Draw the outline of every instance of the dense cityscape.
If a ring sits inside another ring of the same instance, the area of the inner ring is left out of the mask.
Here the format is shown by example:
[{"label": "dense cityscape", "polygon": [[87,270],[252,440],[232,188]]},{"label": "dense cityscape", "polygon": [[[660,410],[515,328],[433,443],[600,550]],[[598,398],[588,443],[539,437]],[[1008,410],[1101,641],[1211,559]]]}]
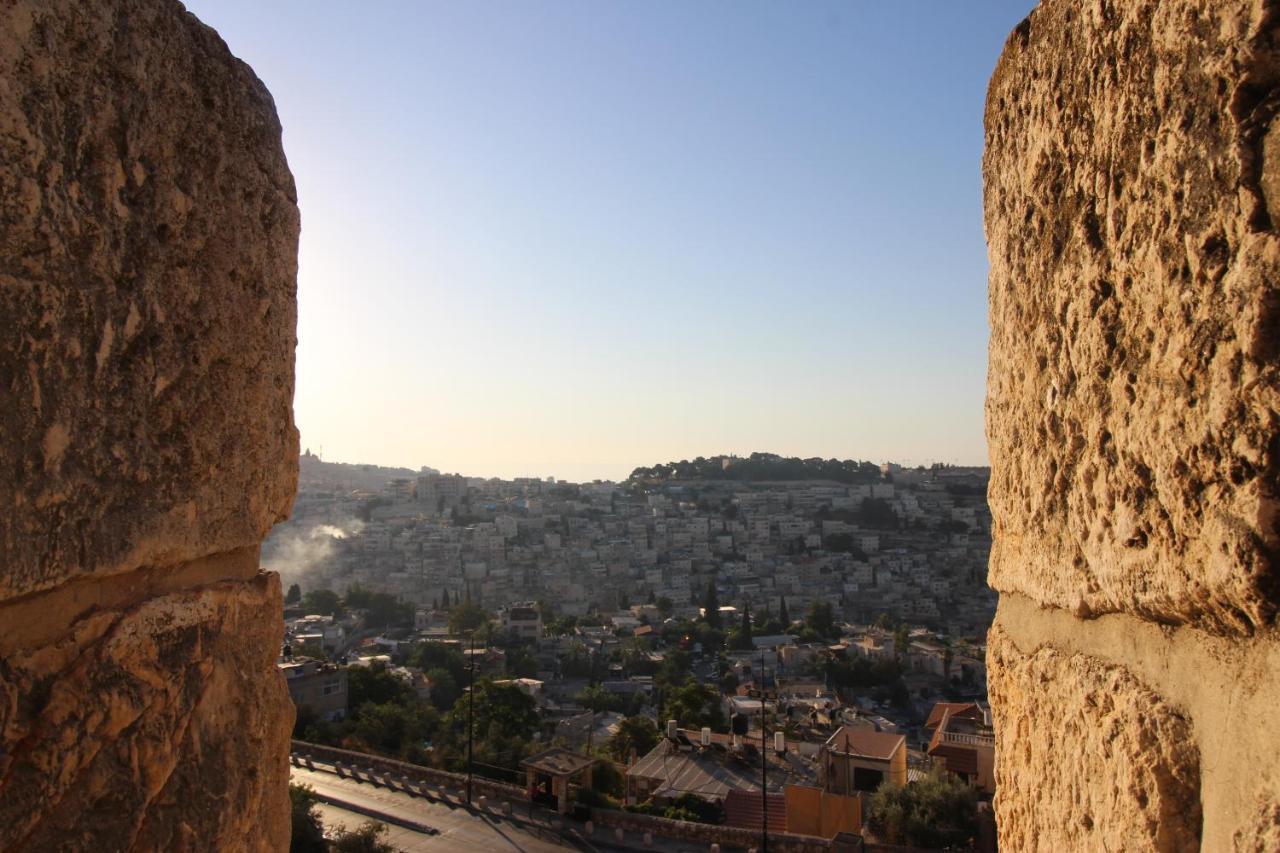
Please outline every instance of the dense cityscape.
[{"label": "dense cityscape", "polygon": [[300,459],[300,487],[292,516],[263,545],[262,563],[284,579],[286,636],[280,664],[298,710],[294,745],[316,759],[332,748],[529,788],[531,799],[558,813],[614,811],[662,816],[702,826],[760,831],[767,813],[776,830],[828,837],[842,831],[919,845],[974,843],[984,831],[995,776],[983,646],[997,598],[984,582],[990,537],[986,468],[918,467],[756,454],[705,458],[637,468],[625,482],[568,483],[536,478],[508,480],[325,462],[308,450]]}]

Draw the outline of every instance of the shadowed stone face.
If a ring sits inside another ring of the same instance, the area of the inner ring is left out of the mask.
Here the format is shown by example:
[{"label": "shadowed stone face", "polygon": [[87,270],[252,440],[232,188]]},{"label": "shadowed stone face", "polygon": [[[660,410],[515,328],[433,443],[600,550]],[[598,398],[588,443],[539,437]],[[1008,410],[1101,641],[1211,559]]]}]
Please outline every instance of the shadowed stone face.
[{"label": "shadowed stone face", "polygon": [[292,423],[296,256],[299,216],[271,97],[247,66],[232,57],[219,37],[174,2],[143,0],[116,3],[20,2],[0,7],[0,309],[7,331],[0,339],[0,384],[6,399],[0,415],[0,554],[0,598],[31,593],[81,575],[121,573],[142,565],[168,565],[259,541],[272,524],[288,514],[296,478],[296,433]]},{"label": "shadowed stone face", "polygon": [[282,633],[279,580],[258,570],[258,544],[271,525],[288,514],[296,484],[297,440],[292,414],[298,209],[270,94],[217,36],[172,0],[101,2],[15,0],[0,5],[0,390],[0,803],[0,850],[281,850],[288,845],[287,749],[293,709],[275,664]]}]

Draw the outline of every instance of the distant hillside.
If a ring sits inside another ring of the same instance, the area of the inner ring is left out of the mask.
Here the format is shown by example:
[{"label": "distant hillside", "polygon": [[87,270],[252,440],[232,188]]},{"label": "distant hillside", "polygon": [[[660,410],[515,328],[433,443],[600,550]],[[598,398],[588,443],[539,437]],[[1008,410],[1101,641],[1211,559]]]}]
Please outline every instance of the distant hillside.
[{"label": "distant hillside", "polygon": [[423,473],[434,472],[434,468],[415,471],[407,468],[387,467],[369,464],[354,464],[324,461],[307,451],[300,456],[299,482],[301,486],[329,486],[334,485],[355,489],[380,490],[389,481],[396,479],[413,479]]},{"label": "distant hillside", "polygon": [[879,465],[864,461],[811,458],[783,457],[775,454],[758,452],[746,457],[719,456],[659,464],[649,467],[637,467],[630,475],[629,482],[659,483],[674,480],[780,481],[815,480],[828,480],[847,484],[876,482],[882,478]]}]

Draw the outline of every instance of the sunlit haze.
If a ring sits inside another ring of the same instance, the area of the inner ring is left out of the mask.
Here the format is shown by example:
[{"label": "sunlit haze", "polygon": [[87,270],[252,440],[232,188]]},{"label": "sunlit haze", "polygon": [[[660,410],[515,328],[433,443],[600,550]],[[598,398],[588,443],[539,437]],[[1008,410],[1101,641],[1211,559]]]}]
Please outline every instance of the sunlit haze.
[{"label": "sunlit haze", "polygon": [[276,100],[302,209],[296,411],[303,444],[330,460],[430,467],[474,475],[622,479],[637,464],[757,450],[809,457],[986,464],[983,417],[987,330],[980,168],[985,85],[1003,41],[1033,2],[781,4],[675,3],[339,3],[206,0],[187,5],[260,75]]}]

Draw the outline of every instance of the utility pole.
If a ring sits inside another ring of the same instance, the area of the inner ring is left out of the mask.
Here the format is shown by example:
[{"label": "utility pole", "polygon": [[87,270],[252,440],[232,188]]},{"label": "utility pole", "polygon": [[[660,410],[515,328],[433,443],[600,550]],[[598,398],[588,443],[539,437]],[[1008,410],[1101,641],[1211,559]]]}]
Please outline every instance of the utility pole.
[{"label": "utility pole", "polygon": [[474,719],[475,660],[474,655],[474,628],[470,634],[469,701],[467,755],[468,759],[468,768],[466,790],[466,800],[469,808],[472,803],[473,751]]},{"label": "utility pole", "polygon": [[767,733],[765,723],[765,687],[764,683],[765,671],[765,651],[762,645],[760,664],[760,687],[762,744],[761,749],[761,759],[762,833],[762,853],[768,853],[768,805],[767,782]]}]

